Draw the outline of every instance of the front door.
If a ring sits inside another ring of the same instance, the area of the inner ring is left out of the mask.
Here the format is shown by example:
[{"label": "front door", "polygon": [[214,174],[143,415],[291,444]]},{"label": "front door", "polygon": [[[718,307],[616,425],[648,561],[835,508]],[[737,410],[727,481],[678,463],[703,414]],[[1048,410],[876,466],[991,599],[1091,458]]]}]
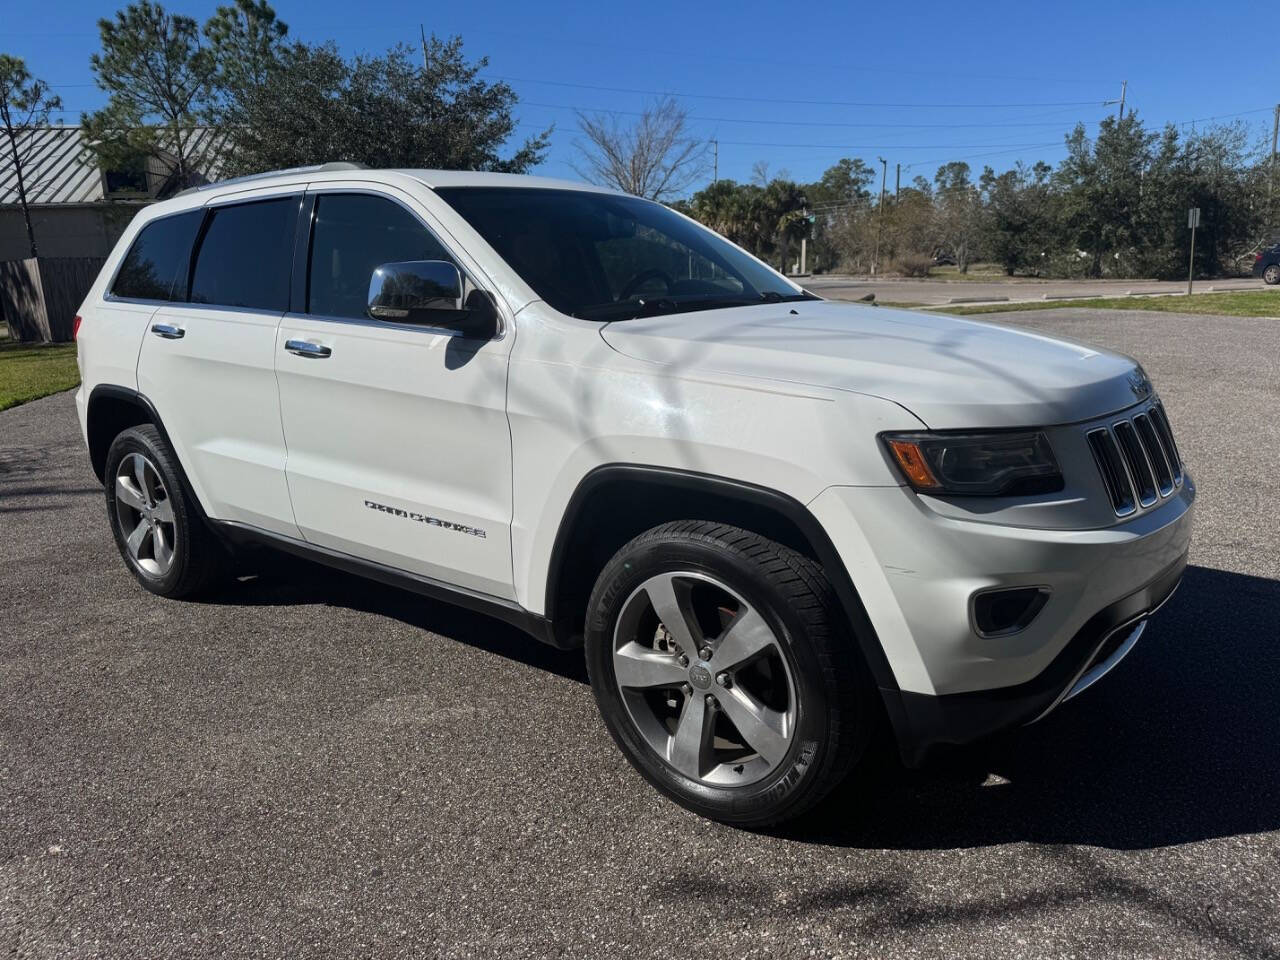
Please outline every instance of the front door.
[{"label": "front door", "polygon": [[505,410],[507,367],[511,337],[476,342],[448,329],[372,320],[365,309],[372,270],[382,263],[419,260],[456,260],[425,224],[426,211],[408,195],[327,188],[314,194],[302,292],[295,283],[295,311],[285,316],[276,339],[275,359],[287,455],[287,476],[295,518],[304,538],[316,545],[500,598],[513,598],[509,527],[512,507],[510,435]]}]

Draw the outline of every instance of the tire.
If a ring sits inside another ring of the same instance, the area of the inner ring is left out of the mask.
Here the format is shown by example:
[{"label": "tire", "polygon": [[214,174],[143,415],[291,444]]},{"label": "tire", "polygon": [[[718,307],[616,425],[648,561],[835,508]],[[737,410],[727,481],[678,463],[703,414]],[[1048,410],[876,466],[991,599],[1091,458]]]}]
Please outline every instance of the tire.
[{"label": "tire", "polygon": [[1280,264],[1269,264],[1263,272],[1263,278],[1265,283],[1269,285],[1275,285],[1280,284]]},{"label": "tire", "polygon": [[874,689],[822,568],[796,551],[742,529],[707,521],[680,521],[657,526],[627,543],[602,570],[589,601],[585,634],[586,660],[593,690],[607,729],[632,765],[663,794],[703,817],[749,828],[769,827],[804,814],[845,779],[864,752],[872,724]]},{"label": "tire", "polygon": [[115,541],[128,568],[145,589],[160,596],[177,599],[195,596],[211,588],[227,569],[228,553],[205,524],[196,504],[187,492],[176,458],[154,424],[145,424],[127,429],[116,437],[107,453],[104,476],[107,513]]}]

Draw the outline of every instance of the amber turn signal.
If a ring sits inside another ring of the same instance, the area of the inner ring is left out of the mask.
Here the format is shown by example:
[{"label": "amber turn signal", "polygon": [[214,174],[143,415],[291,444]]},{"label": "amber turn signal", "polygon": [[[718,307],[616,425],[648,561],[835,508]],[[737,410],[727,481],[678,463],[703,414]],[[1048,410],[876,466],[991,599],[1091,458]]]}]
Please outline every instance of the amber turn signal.
[{"label": "amber turn signal", "polygon": [[917,490],[939,489],[942,485],[938,481],[929,467],[916,444],[907,440],[889,439],[888,445],[891,452],[906,477]]}]

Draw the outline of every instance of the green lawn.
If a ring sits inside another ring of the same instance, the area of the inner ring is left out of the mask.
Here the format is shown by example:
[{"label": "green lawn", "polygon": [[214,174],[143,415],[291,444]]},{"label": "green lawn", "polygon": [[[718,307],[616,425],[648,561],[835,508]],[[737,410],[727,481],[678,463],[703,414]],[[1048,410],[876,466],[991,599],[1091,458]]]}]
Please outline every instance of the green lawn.
[{"label": "green lawn", "polygon": [[20,344],[0,337],[0,411],[57,392],[74,387],[79,383],[75,344]]},{"label": "green lawn", "polygon": [[1189,314],[1208,314],[1247,317],[1280,318],[1280,290],[1251,291],[1199,294],[1191,296],[1125,297],[1079,299],[939,307],[930,307],[925,309],[959,315],[969,315],[1031,310],[1071,308],[1143,310]]}]

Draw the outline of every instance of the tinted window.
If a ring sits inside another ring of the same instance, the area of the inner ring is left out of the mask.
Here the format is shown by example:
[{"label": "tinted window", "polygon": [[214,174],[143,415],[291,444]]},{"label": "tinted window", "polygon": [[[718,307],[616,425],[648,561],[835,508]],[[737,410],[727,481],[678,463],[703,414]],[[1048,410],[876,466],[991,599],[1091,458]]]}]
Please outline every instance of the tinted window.
[{"label": "tinted window", "polygon": [[425,260],[452,260],[440,243],[410,212],[388,199],[367,195],[337,195],[318,196],[313,229],[308,286],[308,312],[318,315],[351,318],[365,318],[370,280],[375,268],[384,263]]},{"label": "tinted window", "polygon": [[663,205],[617,194],[558,189],[457,187],[435,191],[468,221],[544,300],[561,312],[586,319],[617,320],[635,316],[719,308],[786,299],[806,299],[793,285],[713,232],[694,224]]},{"label": "tinted window", "polygon": [[192,302],[285,312],[288,308],[294,235],[299,199],[291,197],[214,208],[197,256],[190,297]]},{"label": "tinted window", "polygon": [[111,288],[112,295],[124,298],[158,300],[183,299],[192,245],[203,216],[203,209],[156,220],[143,227],[121,265]]}]

